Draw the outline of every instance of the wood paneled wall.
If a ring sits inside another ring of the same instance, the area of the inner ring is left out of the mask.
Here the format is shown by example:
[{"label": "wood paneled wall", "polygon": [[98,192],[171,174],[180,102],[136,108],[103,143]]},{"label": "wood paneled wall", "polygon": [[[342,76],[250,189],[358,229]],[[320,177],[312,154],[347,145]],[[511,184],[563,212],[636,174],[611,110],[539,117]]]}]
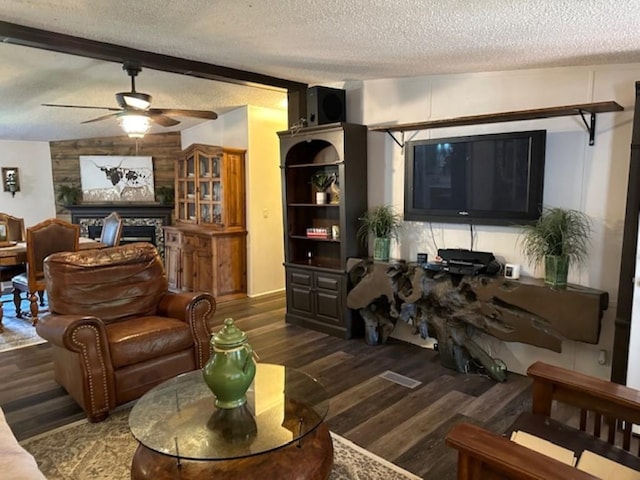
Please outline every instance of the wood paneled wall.
[{"label": "wood paneled wall", "polygon": [[[57,198],[59,185],[80,185],[79,155],[145,156],[151,156],[153,160],[154,174],[154,183],[156,188],[161,185],[174,186],[174,163],[181,155],[181,138],[179,132],[149,134],[137,141],[126,136],[96,138],[76,140],[55,141],[50,143],[54,189]],[[69,212],[56,202],[56,209],[58,216],[67,216]]]}]

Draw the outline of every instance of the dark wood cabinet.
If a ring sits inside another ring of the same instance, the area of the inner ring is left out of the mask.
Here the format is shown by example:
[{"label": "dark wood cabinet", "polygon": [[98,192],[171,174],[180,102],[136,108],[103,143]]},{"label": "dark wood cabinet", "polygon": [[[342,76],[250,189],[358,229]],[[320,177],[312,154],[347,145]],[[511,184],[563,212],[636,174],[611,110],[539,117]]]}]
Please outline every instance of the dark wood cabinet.
[{"label": "dark wood cabinet", "polygon": [[[295,132],[279,132],[281,151],[285,244],[285,257],[287,304],[286,321],[349,339],[361,332],[361,326],[346,305],[346,295],[349,287],[345,261],[351,257],[366,256],[366,247],[357,240],[358,218],[367,208],[367,130],[365,126],[345,122],[302,129]],[[312,185],[311,177],[320,172],[337,179],[328,190],[329,195],[325,203],[317,203],[316,197],[317,189]]]},{"label": "dark wood cabinet", "polygon": [[316,270],[309,270],[291,267],[287,269],[287,308],[288,314],[295,316],[294,321],[303,317],[306,326],[311,326],[319,330],[339,336],[345,336],[345,325],[349,312],[345,311],[346,279],[344,275]]}]

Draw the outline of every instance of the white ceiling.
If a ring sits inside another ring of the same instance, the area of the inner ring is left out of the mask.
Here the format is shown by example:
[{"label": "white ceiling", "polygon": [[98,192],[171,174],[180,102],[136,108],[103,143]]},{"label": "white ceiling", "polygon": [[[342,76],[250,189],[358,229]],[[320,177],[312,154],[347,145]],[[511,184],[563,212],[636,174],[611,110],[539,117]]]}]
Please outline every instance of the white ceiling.
[{"label": "white ceiling", "polygon": [[[400,0],[270,0],[199,0],[179,1],[139,0],[135,2],[120,0],[0,0],[3,21],[104,42],[263,74],[314,85],[372,79],[436,74],[614,63],[640,62],[640,5],[637,0]],[[5,44],[0,45],[0,139],[25,140],[49,140],[121,135],[115,119],[80,126],[80,122],[109,112],[102,111],[45,108],[40,103],[68,103],[84,105],[115,106],[114,93],[129,90],[130,82],[121,65]],[[136,80],[137,90],[154,95],[152,107],[210,109],[220,113],[244,104],[281,108],[284,94],[267,89],[240,86],[144,69]],[[173,129],[154,127],[154,132],[183,129],[199,122],[181,117],[181,124]]]}]

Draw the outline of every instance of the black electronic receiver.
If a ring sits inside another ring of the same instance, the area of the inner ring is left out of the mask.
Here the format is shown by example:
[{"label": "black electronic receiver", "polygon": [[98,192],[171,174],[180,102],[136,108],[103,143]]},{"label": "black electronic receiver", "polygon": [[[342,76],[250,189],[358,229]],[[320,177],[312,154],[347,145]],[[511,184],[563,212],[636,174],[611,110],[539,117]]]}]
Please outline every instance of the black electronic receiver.
[{"label": "black electronic receiver", "polygon": [[481,273],[494,274],[500,270],[500,265],[495,259],[493,253],[459,249],[439,249],[438,254],[442,259],[442,270],[453,274],[470,275],[477,275]]}]

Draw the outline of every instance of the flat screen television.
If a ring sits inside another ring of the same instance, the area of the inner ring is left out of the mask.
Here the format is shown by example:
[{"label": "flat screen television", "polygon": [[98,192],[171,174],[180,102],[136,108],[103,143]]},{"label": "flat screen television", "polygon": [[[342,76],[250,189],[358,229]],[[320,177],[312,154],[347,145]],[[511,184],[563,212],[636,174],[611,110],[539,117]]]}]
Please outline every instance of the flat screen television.
[{"label": "flat screen television", "polygon": [[404,219],[429,222],[448,222],[499,225],[531,224],[539,217],[542,205],[545,156],[546,130],[530,131],[410,141],[405,144],[405,194]]}]

